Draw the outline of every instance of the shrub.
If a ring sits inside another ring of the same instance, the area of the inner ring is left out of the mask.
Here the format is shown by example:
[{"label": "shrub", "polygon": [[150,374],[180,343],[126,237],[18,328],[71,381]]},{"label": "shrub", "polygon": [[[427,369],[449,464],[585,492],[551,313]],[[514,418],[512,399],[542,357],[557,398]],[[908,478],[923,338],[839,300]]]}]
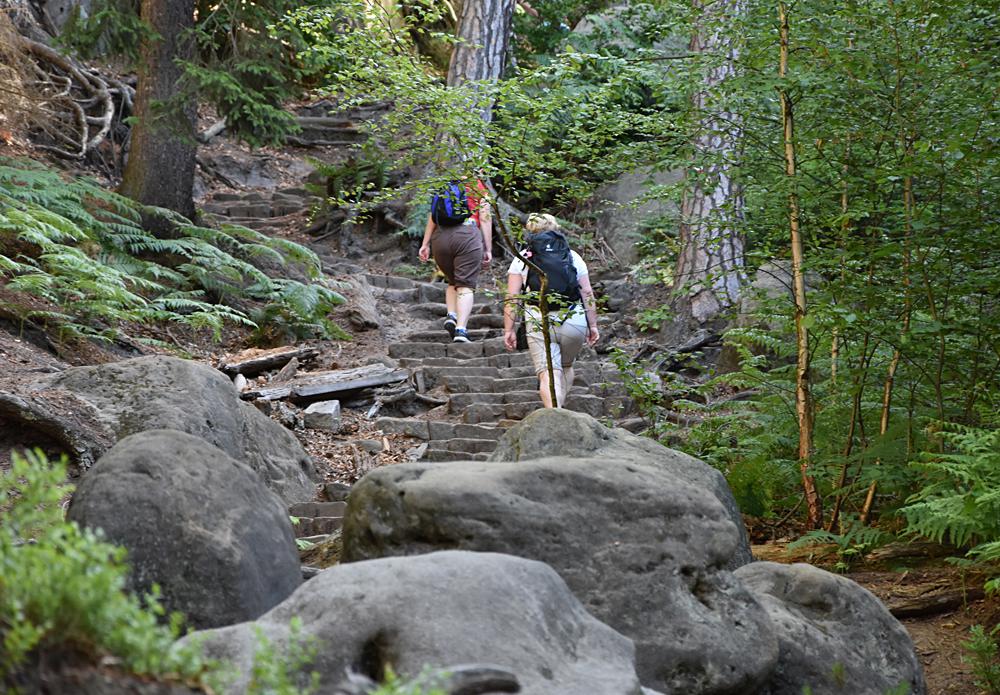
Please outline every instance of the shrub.
[{"label": "shrub", "polygon": [[165,614],[155,595],[140,599],[125,593],[127,570],[124,550],[104,541],[100,534],[64,520],[60,502],[73,488],[65,484],[66,458],[51,464],[40,450],[12,457],[12,470],[0,476],[0,665],[0,685],[7,687],[32,652],[68,648],[89,652],[94,658],[113,657],[122,667],[137,674],[170,674],[187,678],[198,678],[208,670],[197,649],[173,647],[181,629],[182,619],[178,613],[171,616],[166,626],[157,622]]}]

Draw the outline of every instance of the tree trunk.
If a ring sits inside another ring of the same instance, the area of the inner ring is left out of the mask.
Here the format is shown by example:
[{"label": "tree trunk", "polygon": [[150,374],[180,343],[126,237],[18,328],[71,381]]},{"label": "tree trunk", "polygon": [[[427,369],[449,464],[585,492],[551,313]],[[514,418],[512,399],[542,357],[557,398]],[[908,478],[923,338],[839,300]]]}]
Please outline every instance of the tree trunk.
[{"label": "tree trunk", "polygon": [[702,12],[703,26],[692,38],[690,46],[692,52],[726,57],[706,72],[702,88],[693,97],[693,107],[699,118],[698,132],[693,143],[696,150],[707,162],[703,171],[693,175],[688,172],[688,183],[682,201],[680,236],[681,250],[675,270],[674,290],[677,296],[675,306],[681,322],[703,324],[718,317],[721,312],[735,304],[745,278],[743,242],[737,224],[742,217],[742,192],[733,175],[742,132],[738,114],[716,110],[710,102],[712,95],[720,90],[724,82],[734,76],[738,50],[732,39],[723,35],[720,28],[720,18],[742,14],[744,10],[740,0],[712,3],[695,0]]},{"label": "tree trunk", "polygon": [[137,122],[132,131],[130,149],[121,187],[123,194],[141,203],[170,209],[190,218],[194,216],[193,190],[196,149],[194,138],[195,126],[195,103],[189,102],[181,109],[168,114],[156,108],[156,103],[172,97],[183,73],[176,60],[191,57],[192,45],[184,34],[194,27],[194,0],[142,0],[141,16],[159,37],[142,45],[135,102]]},{"label": "tree trunk", "polygon": [[[447,83],[450,88],[469,82],[496,82],[503,72],[508,53],[512,16],[516,0],[467,0],[464,4],[458,30],[459,43],[455,46],[449,67]],[[481,112],[484,121],[489,122],[492,116],[492,99],[486,94],[472,106]]]},{"label": "tree trunk", "polygon": [[[803,486],[808,508],[808,526],[814,530],[822,527],[822,503],[811,470],[811,459],[813,435],[813,410],[810,386],[810,358],[806,320],[807,310],[803,266],[804,260],[796,182],[797,173],[794,134],[793,105],[784,87],[779,87],[779,94],[781,102],[785,161],[789,190],[789,223],[790,229],[797,351],[796,388],[795,402],[799,429],[798,457]],[[780,35],[780,53],[779,78],[786,78],[789,53],[789,21],[784,3],[779,3]]]}]

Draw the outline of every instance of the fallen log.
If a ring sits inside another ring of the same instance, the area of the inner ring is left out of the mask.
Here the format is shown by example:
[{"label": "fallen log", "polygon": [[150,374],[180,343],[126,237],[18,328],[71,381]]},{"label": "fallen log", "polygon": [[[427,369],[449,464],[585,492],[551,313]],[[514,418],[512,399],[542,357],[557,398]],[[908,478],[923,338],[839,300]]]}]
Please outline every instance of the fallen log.
[{"label": "fallen log", "polygon": [[373,387],[405,381],[409,378],[409,369],[392,369],[381,364],[375,364],[351,369],[316,372],[300,374],[287,382],[259,387],[243,392],[242,397],[249,400],[277,400],[286,399],[307,401],[330,397],[335,397]]},{"label": "fallen log", "polygon": [[982,599],[985,594],[983,589],[971,587],[966,589],[948,589],[915,597],[910,597],[896,601],[890,601],[887,605],[891,614],[898,619],[932,616],[953,611],[971,602]]},{"label": "fallen log", "polygon": [[233,357],[229,358],[220,366],[220,370],[231,375],[237,374],[254,375],[268,370],[282,367],[288,363],[294,358],[301,362],[314,358],[319,354],[319,349],[314,347],[304,347],[287,346],[266,350],[253,349],[245,351]]}]

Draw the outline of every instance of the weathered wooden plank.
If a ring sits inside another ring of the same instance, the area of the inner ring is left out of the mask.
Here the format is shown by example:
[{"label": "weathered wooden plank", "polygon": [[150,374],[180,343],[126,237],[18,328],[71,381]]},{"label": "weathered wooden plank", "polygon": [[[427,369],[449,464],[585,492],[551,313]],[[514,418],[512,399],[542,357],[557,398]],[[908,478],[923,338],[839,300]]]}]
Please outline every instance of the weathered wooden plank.
[{"label": "weathered wooden plank", "polygon": [[219,369],[228,374],[237,374],[252,375],[283,366],[295,358],[301,362],[316,357],[319,353],[319,349],[315,347],[307,347],[286,346],[267,350],[261,350],[255,349],[244,351],[226,360]]},{"label": "weathered wooden plank", "polygon": [[408,370],[401,369],[397,370],[387,370],[380,373],[374,373],[367,375],[361,375],[345,380],[316,380],[309,384],[294,385],[292,397],[304,399],[326,396],[403,381],[407,379],[409,375]]},{"label": "weathered wooden plank", "polygon": [[242,394],[243,398],[250,400],[261,399],[267,400],[290,399],[308,400],[404,381],[409,377],[409,369],[392,369],[381,364],[376,364],[349,369],[302,373],[290,380],[279,384],[270,384],[246,391]]}]

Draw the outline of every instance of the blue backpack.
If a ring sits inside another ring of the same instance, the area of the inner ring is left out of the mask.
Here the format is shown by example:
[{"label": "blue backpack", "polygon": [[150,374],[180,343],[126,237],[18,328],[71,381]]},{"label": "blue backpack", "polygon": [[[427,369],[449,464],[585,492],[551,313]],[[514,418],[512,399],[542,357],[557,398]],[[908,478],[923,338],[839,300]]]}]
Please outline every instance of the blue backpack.
[{"label": "blue backpack", "polygon": [[461,225],[472,216],[467,200],[465,187],[460,181],[450,181],[447,186],[433,195],[431,201],[431,217],[434,223],[444,227]]}]

